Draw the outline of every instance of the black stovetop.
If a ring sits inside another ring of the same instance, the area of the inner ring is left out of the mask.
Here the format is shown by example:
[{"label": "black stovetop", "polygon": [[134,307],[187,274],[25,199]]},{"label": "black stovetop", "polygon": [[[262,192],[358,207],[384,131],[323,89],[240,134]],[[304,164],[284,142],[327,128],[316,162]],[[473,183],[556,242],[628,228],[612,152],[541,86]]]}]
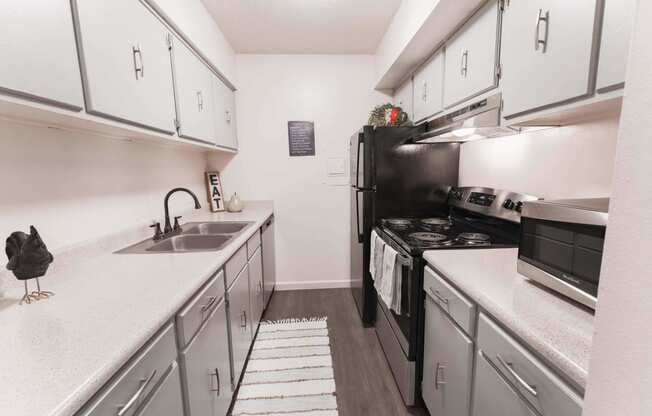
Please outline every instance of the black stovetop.
[{"label": "black stovetop", "polygon": [[518,224],[468,213],[456,212],[447,217],[415,218],[394,218],[381,220],[380,229],[390,236],[398,244],[412,255],[420,255],[426,250],[438,249],[485,248],[510,248],[518,246]]}]

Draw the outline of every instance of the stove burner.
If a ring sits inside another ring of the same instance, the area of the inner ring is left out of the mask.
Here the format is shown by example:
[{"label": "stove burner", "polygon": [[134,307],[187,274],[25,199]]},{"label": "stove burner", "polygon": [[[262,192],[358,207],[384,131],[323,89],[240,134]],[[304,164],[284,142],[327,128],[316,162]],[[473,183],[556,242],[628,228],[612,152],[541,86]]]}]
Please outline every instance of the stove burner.
[{"label": "stove burner", "polygon": [[445,218],[426,218],[419,221],[424,225],[431,226],[449,226],[450,224],[450,220]]},{"label": "stove burner", "polygon": [[403,219],[397,218],[399,219],[388,219],[382,220],[388,225],[397,229],[406,229],[412,226],[412,221],[408,219]]},{"label": "stove burner", "polygon": [[416,232],[418,233],[413,233],[409,234],[409,238],[410,238],[419,242],[426,243],[439,243],[444,241],[448,239],[448,237],[442,234],[436,233]]},{"label": "stove burner", "polygon": [[478,233],[462,233],[458,235],[457,239],[466,244],[490,244],[490,236],[486,234]]}]

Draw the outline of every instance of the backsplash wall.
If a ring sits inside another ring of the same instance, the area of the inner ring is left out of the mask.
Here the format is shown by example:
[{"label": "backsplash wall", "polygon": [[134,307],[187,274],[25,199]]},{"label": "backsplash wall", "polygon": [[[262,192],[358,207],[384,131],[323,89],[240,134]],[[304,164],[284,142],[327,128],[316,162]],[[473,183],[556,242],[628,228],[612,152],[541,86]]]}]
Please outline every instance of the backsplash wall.
[{"label": "backsplash wall", "polygon": [[[85,133],[17,123],[0,120],[0,173],[2,188],[0,195],[0,237],[3,241],[12,232],[18,230],[28,231],[30,225],[35,225],[51,250],[56,251],[145,224],[154,219],[163,221],[163,198],[167,191],[177,186],[189,187],[196,193],[202,202],[206,200],[204,177],[206,162],[205,154],[175,146],[159,146],[89,135]],[[184,194],[171,198],[171,209],[176,214],[193,208],[192,200]]]},{"label": "backsplash wall", "polygon": [[548,199],[610,196],[619,117],[615,115],[600,120],[590,121],[574,125],[548,129],[521,135],[466,143],[461,146],[460,179],[460,186],[484,186],[512,190],[537,196]]}]

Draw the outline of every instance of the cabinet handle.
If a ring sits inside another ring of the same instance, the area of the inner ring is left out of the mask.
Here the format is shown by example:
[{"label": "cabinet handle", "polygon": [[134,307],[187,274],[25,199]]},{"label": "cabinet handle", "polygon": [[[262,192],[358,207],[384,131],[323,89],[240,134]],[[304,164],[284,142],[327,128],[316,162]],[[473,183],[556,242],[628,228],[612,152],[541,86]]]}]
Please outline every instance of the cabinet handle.
[{"label": "cabinet handle", "polygon": [[227,123],[230,123],[232,118],[231,115],[230,111],[228,110],[225,111],[226,116],[225,118]]},{"label": "cabinet handle", "polygon": [[440,370],[444,370],[446,366],[441,365],[438,361],[435,372],[435,389],[438,390],[440,385],[444,385],[448,383],[447,382],[439,380],[440,374]]},{"label": "cabinet handle", "polygon": [[468,69],[468,57],[469,51],[465,49],[462,53],[461,56],[461,63],[460,72],[463,77],[467,77]]},{"label": "cabinet handle", "polygon": [[[546,53],[547,47],[548,36],[549,24],[549,11],[546,11],[544,16],[542,9],[539,9],[537,15],[535,29],[535,35],[534,39],[535,51],[538,51],[540,46],[542,49],[542,53]],[[541,22],[545,22],[545,35],[543,39],[540,38],[540,30]]]},{"label": "cabinet handle", "polygon": [[147,387],[152,381],[157,373],[156,369],[152,371],[149,377],[145,379],[141,379],[141,386],[134,394],[125,405],[118,406],[118,411],[117,416],[124,416],[130,409],[136,403]]},{"label": "cabinet handle", "polygon": [[209,391],[214,392],[216,392],[216,394],[219,398],[221,391],[221,384],[219,372],[219,369],[215,368],[213,373],[210,374],[211,378],[211,380],[214,375],[216,378],[217,384],[217,389],[209,388]]},{"label": "cabinet handle", "polygon": [[198,110],[201,112],[202,111],[204,106],[203,97],[202,91],[197,91]]},{"label": "cabinet handle", "polygon": [[427,81],[425,81],[423,82],[422,91],[422,100],[425,104],[427,101],[427,96],[428,98],[427,89]]},{"label": "cabinet handle", "polygon": [[132,46],[132,50],[134,66],[135,76],[137,80],[144,77],[144,64],[142,52],[140,44],[135,45],[137,46]]},{"label": "cabinet handle", "polygon": [[449,299],[442,296],[438,289],[437,291],[431,287],[429,287],[429,290],[431,294],[432,295],[438,300],[442,303],[446,305],[447,308],[449,305]]},{"label": "cabinet handle", "polygon": [[513,368],[513,363],[505,361],[500,354],[497,354],[496,357],[499,362],[518,383],[529,393],[536,398],[538,394],[536,390],[536,386],[528,384]]},{"label": "cabinet handle", "polygon": [[208,298],[208,303],[207,303],[201,307],[201,312],[204,313],[210,309],[215,303],[217,299],[215,296],[212,296]]},{"label": "cabinet handle", "polygon": [[246,329],[247,325],[247,316],[246,311],[242,311],[241,318],[241,328]]}]

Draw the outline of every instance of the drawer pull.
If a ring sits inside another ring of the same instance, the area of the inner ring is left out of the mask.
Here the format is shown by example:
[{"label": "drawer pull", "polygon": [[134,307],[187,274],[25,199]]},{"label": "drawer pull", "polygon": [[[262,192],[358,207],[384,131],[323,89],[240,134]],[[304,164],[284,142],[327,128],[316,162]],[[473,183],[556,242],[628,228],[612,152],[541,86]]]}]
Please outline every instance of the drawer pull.
[{"label": "drawer pull", "polygon": [[242,311],[241,316],[241,328],[246,329],[247,327],[247,316],[246,311]]},{"label": "drawer pull", "polygon": [[209,302],[201,307],[201,312],[204,313],[212,308],[212,307],[215,303],[217,299],[215,296],[212,296],[208,298]]},{"label": "drawer pull", "polygon": [[117,416],[124,416],[130,409],[138,400],[148,386],[152,381],[157,374],[157,370],[155,368],[147,379],[141,379],[141,383],[142,383],[140,387],[134,394],[126,404],[118,407],[119,411],[118,410]]},{"label": "drawer pull", "polygon": [[[446,366],[441,365],[438,361],[435,372],[435,389],[438,390],[440,385],[444,385],[448,383],[440,380],[440,370],[444,370]],[[441,378],[442,378],[443,381],[443,375]]]},{"label": "drawer pull", "polygon": [[536,386],[528,384],[513,368],[513,363],[507,362],[502,358],[500,354],[497,354],[496,357],[501,365],[506,369],[511,376],[515,378],[520,385],[529,393],[535,397],[539,396],[536,390]]},{"label": "drawer pull", "polygon": [[215,368],[215,370],[214,372],[210,374],[212,381],[212,377],[215,376],[216,378],[217,383],[217,387],[216,389],[210,388],[209,390],[212,392],[216,392],[216,394],[219,398],[221,390],[221,384],[220,380],[219,369]]},{"label": "drawer pull", "polygon": [[429,287],[429,290],[432,295],[439,301],[447,306],[449,305],[449,299],[442,296],[438,289],[437,291],[431,287]]}]

